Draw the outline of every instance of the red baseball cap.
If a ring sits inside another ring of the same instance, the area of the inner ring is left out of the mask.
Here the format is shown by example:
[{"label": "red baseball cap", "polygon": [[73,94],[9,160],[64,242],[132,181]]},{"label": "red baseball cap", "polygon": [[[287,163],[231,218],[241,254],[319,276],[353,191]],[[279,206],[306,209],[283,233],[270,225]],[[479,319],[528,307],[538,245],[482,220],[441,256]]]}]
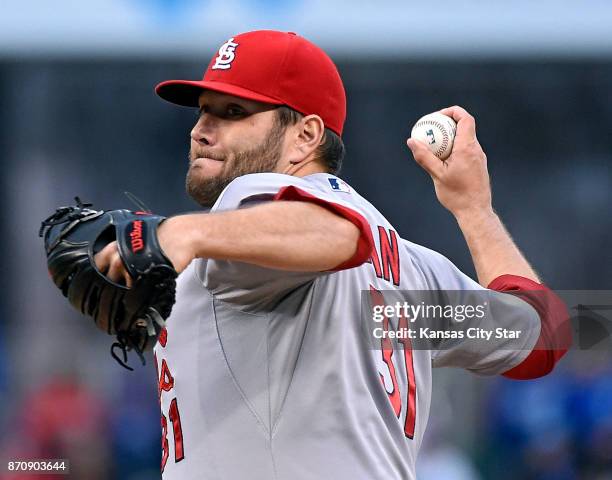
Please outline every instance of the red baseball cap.
[{"label": "red baseball cap", "polygon": [[223,44],[208,66],[202,81],[171,80],[160,83],[155,90],[160,97],[172,103],[184,106],[198,107],[199,94],[206,89],[260,102],[278,105],[286,105],[305,115],[316,114],[320,116],[326,127],[341,136],[346,115],[346,98],[343,84],[336,67],[327,54],[317,46],[295,33],[266,30],[259,30],[236,35]]}]

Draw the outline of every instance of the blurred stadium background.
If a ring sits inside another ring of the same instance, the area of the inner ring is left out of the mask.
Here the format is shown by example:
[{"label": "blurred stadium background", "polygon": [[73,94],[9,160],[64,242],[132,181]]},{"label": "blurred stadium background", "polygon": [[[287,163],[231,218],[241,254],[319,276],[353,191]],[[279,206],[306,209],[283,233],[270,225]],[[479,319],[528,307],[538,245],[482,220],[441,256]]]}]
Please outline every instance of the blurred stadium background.
[{"label": "blurred stadium background", "polygon": [[[453,104],[463,105],[477,117],[480,140],[488,155],[496,208],[521,248],[549,285],[556,289],[612,289],[612,4],[608,0],[513,2],[466,0],[427,2],[320,0],[87,0],[7,0],[0,15],[0,128],[3,276],[0,303],[0,458],[70,458],[73,479],[159,479],[160,431],[153,363],[132,373],[121,369],[109,356],[111,340],[70,309],[48,279],[38,231],[39,220],[77,195],[107,209],[126,206],[126,189],[143,199],[155,211],[167,215],[196,209],[183,192],[189,130],[195,118],[191,111],[166,104],[152,93],[155,83],[170,78],[198,78],[218,46],[235,33],[262,28],[296,31],[324,47],[336,61],[345,82],[349,103],[345,139],[348,152],[342,176],[385,214],[405,238],[442,252],[473,277],[474,271],[462,236],[451,216],[437,203],[430,179],[414,163],[404,143],[414,121],[423,114]],[[431,418],[419,465],[419,479],[475,480],[480,479],[612,479],[612,366],[610,350],[572,351],[550,377],[524,383],[495,378],[481,379],[457,370],[437,370]]]}]

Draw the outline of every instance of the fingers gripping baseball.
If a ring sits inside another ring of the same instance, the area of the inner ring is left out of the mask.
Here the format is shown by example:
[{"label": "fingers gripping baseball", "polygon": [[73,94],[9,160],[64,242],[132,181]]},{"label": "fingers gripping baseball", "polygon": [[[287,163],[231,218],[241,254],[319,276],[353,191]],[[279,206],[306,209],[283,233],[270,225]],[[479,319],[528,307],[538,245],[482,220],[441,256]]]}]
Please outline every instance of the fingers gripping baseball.
[{"label": "fingers gripping baseball", "polygon": [[407,139],[407,145],[412,151],[415,161],[434,179],[443,175],[445,166],[444,162],[434,155],[424,143],[418,140],[411,138]]},{"label": "fingers gripping baseball", "polygon": [[491,209],[491,195],[486,156],[476,137],[476,127],[474,117],[461,107],[455,106],[440,110],[441,113],[450,117],[457,123],[457,130],[452,151],[447,160],[443,162],[429,151],[426,145],[414,139],[408,139],[407,143],[417,163],[429,173],[433,180],[437,197],[441,204],[456,216],[467,214],[478,211]]}]

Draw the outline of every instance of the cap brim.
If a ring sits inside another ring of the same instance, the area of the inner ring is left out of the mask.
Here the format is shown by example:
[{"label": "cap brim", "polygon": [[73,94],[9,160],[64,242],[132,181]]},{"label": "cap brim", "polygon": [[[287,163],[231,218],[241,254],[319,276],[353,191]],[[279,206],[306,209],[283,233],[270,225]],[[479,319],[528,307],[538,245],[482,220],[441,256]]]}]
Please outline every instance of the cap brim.
[{"label": "cap brim", "polygon": [[203,90],[210,90],[230,95],[255,101],[277,105],[283,104],[283,102],[268,96],[262,95],[247,89],[230,84],[214,81],[206,81],[170,80],[161,83],[156,86],[155,91],[161,98],[167,101],[178,105],[192,107],[199,107],[199,97]]}]

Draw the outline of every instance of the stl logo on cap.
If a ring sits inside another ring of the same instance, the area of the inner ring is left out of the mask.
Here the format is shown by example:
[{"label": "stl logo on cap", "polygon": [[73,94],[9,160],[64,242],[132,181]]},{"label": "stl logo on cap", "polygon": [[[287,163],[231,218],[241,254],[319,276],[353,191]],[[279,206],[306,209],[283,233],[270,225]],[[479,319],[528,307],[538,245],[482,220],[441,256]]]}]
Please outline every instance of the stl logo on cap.
[{"label": "stl logo on cap", "polygon": [[227,69],[231,68],[231,64],[235,58],[235,50],[238,44],[234,42],[234,38],[232,37],[225,43],[221,46],[218,52],[218,55],[215,59],[215,63],[211,69]]}]

